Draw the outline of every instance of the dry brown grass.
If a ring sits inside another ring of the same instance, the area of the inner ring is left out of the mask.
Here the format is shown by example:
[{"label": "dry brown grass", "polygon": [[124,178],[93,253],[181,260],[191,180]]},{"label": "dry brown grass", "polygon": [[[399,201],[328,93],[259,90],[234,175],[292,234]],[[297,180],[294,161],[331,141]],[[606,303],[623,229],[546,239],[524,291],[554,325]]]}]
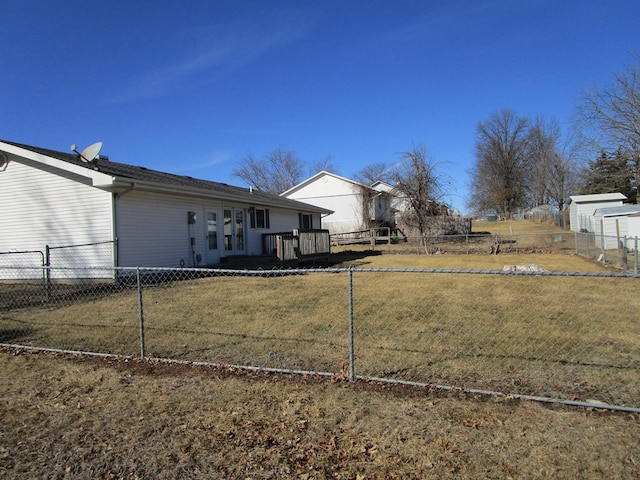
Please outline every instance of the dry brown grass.
[{"label": "dry brown grass", "polygon": [[[582,399],[635,406],[640,352],[632,340],[640,337],[640,327],[629,312],[640,308],[635,279],[520,276],[433,273],[359,272],[367,268],[394,268],[460,270],[501,270],[505,264],[535,264],[552,271],[604,271],[605,267],[573,255],[525,255],[466,256],[430,255],[366,255],[343,263],[358,266],[354,278],[354,311],[356,326],[356,375],[382,377],[512,393]],[[144,289],[145,353],[151,357],[336,373],[348,356],[348,281],[346,273],[325,272],[265,277],[226,276],[161,283]],[[69,302],[0,313],[1,331],[19,331],[14,343],[63,349],[137,355],[139,351],[136,290],[123,289],[100,297],[94,295]],[[612,310],[611,303],[624,307]]]},{"label": "dry brown grass", "polygon": [[[0,379],[0,476],[4,478],[629,478],[640,478],[640,416],[511,400],[506,397],[478,397],[432,390],[383,386],[373,383],[332,382],[308,376],[292,377],[134,361],[105,361],[3,352],[0,356],[3,374]],[[568,337],[577,347],[566,346],[570,359],[588,353],[594,360],[637,366],[639,328],[635,316],[607,306],[616,301],[631,313],[640,307],[633,279],[585,278],[572,303],[590,307],[576,317],[565,293],[575,287],[573,277],[519,277],[514,289],[511,277],[432,274],[361,273],[354,275],[356,316],[367,321],[357,344],[357,368],[361,374],[374,375],[400,369],[400,378],[450,383],[504,387],[505,378],[555,394],[558,383],[579,390],[614,380],[637,394],[637,369],[551,372],[550,365],[521,358],[522,348],[529,356]],[[347,288],[345,274],[319,273],[265,278],[214,277],[160,284],[145,291],[146,342],[151,356],[338,372],[347,352]],[[0,329],[23,333],[16,340],[54,347],[137,355],[137,296],[126,288],[100,297],[93,295],[41,309],[33,307],[0,313]],[[361,267],[500,270],[505,264],[536,264],[548,270],[601,271],[604,267],[572,255],[451,256],[447,255],[360,255],[344,264]],[[430,371],[430,354],[441,363]],[[531,318],[547,319],[531,328]]]},{"label": "dry brown grass", "polygon": [[474,221],[472,227],[472,232],[489,232],[493,234],[502,235],[527,234],[554,233],[568,233],[567,231],[549,222],[543,222],[524,220],[509,220],[505,221]]},{"label": "dry brown grass", "polygon": [[2,372],[0,379],[0,477],[8,479],[37,478],[209,479],[326,478],[348,479],[493,478],[636,478],[640,475],[640,416],[558,407],[501,398],[473,398],[464,395],[358,383],[334,383],[313,378],[241,373],[224,370],[146,363],[22,354],[0,353]]}]

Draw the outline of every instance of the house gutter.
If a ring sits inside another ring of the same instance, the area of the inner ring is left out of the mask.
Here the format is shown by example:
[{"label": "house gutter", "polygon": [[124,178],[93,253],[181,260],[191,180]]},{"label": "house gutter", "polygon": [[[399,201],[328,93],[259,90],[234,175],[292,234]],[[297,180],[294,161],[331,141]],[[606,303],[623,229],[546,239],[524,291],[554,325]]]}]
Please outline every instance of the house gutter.
[{"label": "house gutter", "polygon": [[114,192],[114,196],[117,198],[121,197],[121,196],[125,195],[137,187],[137,183],[135,182],[131,182],[129,186],[124,190],[120,192]]},{"label": "house gutter", "polygon": [[[284,205],[276,201],[258,197],[253,200],[249,198],[251,193],[246,196],[233,193],[219,192],[191,187],[185,186],[170,186],[163,184],[152,182],[136,181],[134,188],[140,191],[147,191],[159,193],[178,194],[191,197],[235,202],[248,205],[257,204],[269,207],[286,209],[298,211],[308,211],[323,214],[327,214],[334,213],[327,209],[292,200],[288,200],[299,204],[297,205]],[[128,192],[132,189],[132,181],[119,177],[112,177],[112,182],[108,185],[93,185],[99,188],[108,189],[112,191],[116,191],[120,188],[124,187],[123,193]]]}]

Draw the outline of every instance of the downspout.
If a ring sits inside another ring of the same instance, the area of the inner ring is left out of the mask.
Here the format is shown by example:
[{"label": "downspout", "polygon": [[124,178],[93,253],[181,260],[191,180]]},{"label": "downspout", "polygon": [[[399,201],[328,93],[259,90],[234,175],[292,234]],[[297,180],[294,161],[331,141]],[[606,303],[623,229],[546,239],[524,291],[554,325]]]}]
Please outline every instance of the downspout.
[{"label": "downspout", "polygon": [[112,203],[112,227],[114,246],[115,244],[114,253],[114,260],[113,258],[114,268],[119,267],[119,246],[117,226],[117,200],[124,195],[125,195],[135,189],[137,185],[134,181],[126,189],[121,192],[114,192],[112,195],[113,200]]}]

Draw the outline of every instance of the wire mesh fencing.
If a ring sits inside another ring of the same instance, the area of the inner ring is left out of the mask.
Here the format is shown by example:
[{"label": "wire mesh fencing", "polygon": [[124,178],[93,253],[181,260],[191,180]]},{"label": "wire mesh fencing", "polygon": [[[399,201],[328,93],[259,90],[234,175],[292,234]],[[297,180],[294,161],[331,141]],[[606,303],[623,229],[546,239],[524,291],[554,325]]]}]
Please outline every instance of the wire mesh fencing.
[{"label": "wire mesh fencing", "polygon": [[575,234],[576,253],[583,256],[607,265],[610,265],[623,271],[631,271],[638,273],[639,260],[638,253],[639,240],[637,237],[621,236],[609,236],[581,232]]},{"label": "wire mesh fencing", "polygon": [[358,244],[341,245],[340,249],[361,250],[376,250],[384,253],[428,255],[468,255],[541,253],[564,254],[577,254],[624,271],[638,273],[639,260],[638,249],[639,238],[627,236],[607,236],[590,233],[565,231],[567,232],[495,234],[479,233],[464,235],[452,235],[397,237]]},{"label": "wire mesh fencing", "polygon": [[[73,279],[75,275],[73,271],[66,268],[81,268],[87,265],[105,266],[110,267],[117,264],[117,240],[115,241],[108,241],[79,244],[52,246],[48,245],[45,248],[45,264],[53,268],[47,271],[52,278],[69,278]],[[83,273],[85,278],[92,278],[95,269],[84,269]],[[101,275],[98,269],[95,274],[98,279]]]},{"label": "wire mesh fencing", "polygon": [[575,232],[554,232],[552,233],[525,233],[501,234],[477,233],[462,235],[391,236],[387,238],[374,237],[370,240],[359,242],[353,238],[350,243],[340,243],[341,248],[357,249],[362,248],[378,250],[391,253],[426,254],[441,254],[462,255],[512,253],[575,253]]},{"label": "wire mesh fencing", "polygon": [[[20,251],[0,252],[0,281],[5,280],[11,280],[17,278],[25,279],[28,274],[31,280],[44,280],[46,272],[42,267],[45,265],[45,254],[40,251],[32,250],[30,251]],[[20,272],[16,271],[19,269],[23,270]]]},{"label": "wire mesh fencing", "polygon": [[[91,276],[83,269],[71,269],[49,285],[32,279],[34,269],[11,269],[14,279],[0,282],[0,344],[210,363],[355,378],[414,383],[514,395],[520,395],[640,409],[640,335],[638,277],[632,274],[601,274],[530,271],[458,271],[375,269],[242,270],[202,269],[92,269]],[[10,273],[0,268],[6,278]]]},{"label": "wire mesh fencing", "polygon": [[630,276],[561,275],[545,272],[494,272],[372,271],[353,273],[356,327],[355,332],[355,371],[364,377],[386,378],[513,394],[638,406],[640,390],[640,325],[636,313],[640,303],[637,295],[638,279]]}]

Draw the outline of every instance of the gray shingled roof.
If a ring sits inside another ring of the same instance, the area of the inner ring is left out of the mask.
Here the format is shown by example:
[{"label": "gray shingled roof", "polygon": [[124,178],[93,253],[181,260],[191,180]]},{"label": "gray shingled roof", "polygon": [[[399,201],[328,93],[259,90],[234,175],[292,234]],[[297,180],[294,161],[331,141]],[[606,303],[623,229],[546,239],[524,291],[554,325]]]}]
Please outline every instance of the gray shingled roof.
[{"label": "gray shingled roof", "polygon": [[596,212],[604,216],[615,215],[623,215],[633,213],[640,211],[640,205],[634,204],[627,204],[622,206],[610,207],[603,207],[596,210]]},{"label": "gray shingled roof", "polygon": [[248,203],[278,206],[284,208],[325,213],[330,213],[329,210],[254,189],[250,193],[249,189],[212,181],[199,179],[188,176],[177,175],[150,169],[143,167],[114,162],[103,156],[90,164],[81,160],[77,154],[63,152],[21,144],[4,140],[0,141],[30,151],[89,169],[93,169],[105,174],[126,180],[148,182],[167,186],[184,187],[208,191],[221,197],[245,197]]}]

